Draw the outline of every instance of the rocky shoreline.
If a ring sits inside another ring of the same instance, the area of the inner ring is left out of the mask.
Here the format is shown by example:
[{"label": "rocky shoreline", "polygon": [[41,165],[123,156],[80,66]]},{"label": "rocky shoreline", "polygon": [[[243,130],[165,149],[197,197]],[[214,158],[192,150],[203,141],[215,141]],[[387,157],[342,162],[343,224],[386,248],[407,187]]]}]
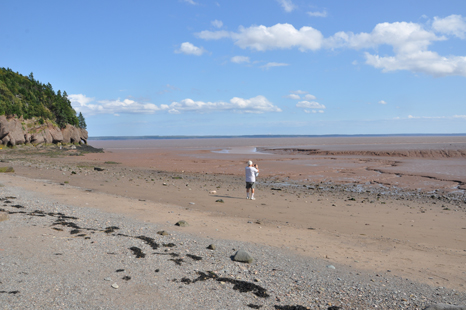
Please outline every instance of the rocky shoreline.
[{"label": "rocky shoreline", "polygon": [[[0,194],[2,212],[8,214],[8,219],[0,223],[2,237],[1,252],[2,275],[0,282],[0,298],[3,309],[129,309],[339,309],[423,309],[429,305],[439,303],[460,304],[466,301],[466,293],[417,283],[408,279],[391,276],[390,272],[372,273],[337,265],[329,265],[327,261],[296,256],[274,248],[247,243],[198,237],[174,230],[175,223],[155,224],[140,222],[118,214],[109,214],[93,208],[79,208],[58,203],[45,194],[41,196],[10,186],[7,180],[3,179]],[[239,249],[244,249],[254,257],[254,263],[248,264],[233,261],[232,257]],[[215,244],[215,250],[206,249],[210,244]],[[168,235],[159,234],[163,229]]]}]

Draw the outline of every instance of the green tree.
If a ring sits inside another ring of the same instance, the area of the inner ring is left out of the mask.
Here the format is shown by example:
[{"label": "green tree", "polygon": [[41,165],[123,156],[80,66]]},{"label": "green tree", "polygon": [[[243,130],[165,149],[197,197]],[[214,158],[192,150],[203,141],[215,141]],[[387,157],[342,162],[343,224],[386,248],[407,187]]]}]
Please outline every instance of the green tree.
[{"label": "green tree", "polygon": [[87,125],[85,121],[84,117],[80,111],[78,116],[79,124],[78,126],[83,129],[87,129]]}]

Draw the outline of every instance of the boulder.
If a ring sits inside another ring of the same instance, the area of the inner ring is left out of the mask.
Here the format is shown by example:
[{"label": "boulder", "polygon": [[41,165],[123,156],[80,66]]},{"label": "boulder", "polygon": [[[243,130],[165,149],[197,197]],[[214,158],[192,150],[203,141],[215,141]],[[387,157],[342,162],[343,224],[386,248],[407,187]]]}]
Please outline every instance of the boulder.
[{"label": "boulder", "polygon": [[25,137],[25,131],[23,130],[23,126],[21,122],[21,119],[16,119],[11,121],[14,122],[13,128],[10,132],[9,134],[11,138],[11,140],[15,140],[15,144],[23,144],[26,142]]},{"label": "boulder", "polygon": [[7,145],[8,145],[9,141],[10,143],[10,138],[8,135],[2,138],[2,144]]},{"label": "boulder", "polygon": [[25,136],[25,143],[30,143],[32,138],[32,135],[30,133],[26,133]]},{"label": "boulder", "polygon": [[254,258],[247,252],[243,250],[240,250],[233,256],[233,260],[238,262],[251,263],[254,261]]},{"label": "boulder", "polygon": [[31,135],[31,140],[29,141],[33,144],[41,144],[45,142],[45,141],[43,133],[36,133]]},{"label": "boulder", "polygon": [[84,141],[84,144],[87,144],[88,136],[88,131],[85,129],[81,128],[80,130],[81,134],[80,136],[82,141]]},{"label": "boulder", "polygon": [[63,136],[62,132],[59,128],[55,127],[51,127],[53,128],[49,128],[49,131],[52,138],[52,142],[55,143],[59,143],[63,141]]},{"label": "boulder", "polygon": [[81,133],[80,129],[68,124],[67,126],[60,131],[62,131],[63,139],[63,143],[79,143],[81,139]]},{"label": "boulder", "polygon": [[1,115],[0,118],[0,139],[4,140],[2,139],[6,136],[7,136],[10,131],[10,123],[7,119],[5,115]]}]

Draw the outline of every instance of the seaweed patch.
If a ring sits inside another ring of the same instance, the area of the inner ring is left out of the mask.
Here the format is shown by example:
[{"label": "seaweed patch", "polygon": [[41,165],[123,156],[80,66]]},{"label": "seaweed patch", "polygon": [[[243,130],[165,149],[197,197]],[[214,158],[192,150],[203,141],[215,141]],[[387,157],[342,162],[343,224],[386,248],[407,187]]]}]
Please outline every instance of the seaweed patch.
[{"label": "seaweed patch", "polygon": [[136,258],[143,258],[147,255],[144,253],[143,253],[141,249],[137,247],[130,247],[132,248],[128,248],[136,255]]}]

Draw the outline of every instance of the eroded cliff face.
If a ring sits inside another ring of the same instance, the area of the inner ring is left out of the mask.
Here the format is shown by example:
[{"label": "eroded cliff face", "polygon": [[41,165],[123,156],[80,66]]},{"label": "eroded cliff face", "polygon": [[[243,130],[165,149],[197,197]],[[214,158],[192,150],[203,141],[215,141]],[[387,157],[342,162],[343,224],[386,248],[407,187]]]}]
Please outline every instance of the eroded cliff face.
[{"label": "eroded cliff face", "polygon": [[20,144],[24,144],[29,143],[33,144],[52,143],[62,143],[87,144],[88,134],[87,130],[76,127],[68,124],[65,128],[61,129],[49,121],[46,121],[42,124],[39,123],[37,119],[25,120],[22,118],[7,118],[4,114],[0,118],[0,136],[1,144],[9,146],[14,146]]}]

